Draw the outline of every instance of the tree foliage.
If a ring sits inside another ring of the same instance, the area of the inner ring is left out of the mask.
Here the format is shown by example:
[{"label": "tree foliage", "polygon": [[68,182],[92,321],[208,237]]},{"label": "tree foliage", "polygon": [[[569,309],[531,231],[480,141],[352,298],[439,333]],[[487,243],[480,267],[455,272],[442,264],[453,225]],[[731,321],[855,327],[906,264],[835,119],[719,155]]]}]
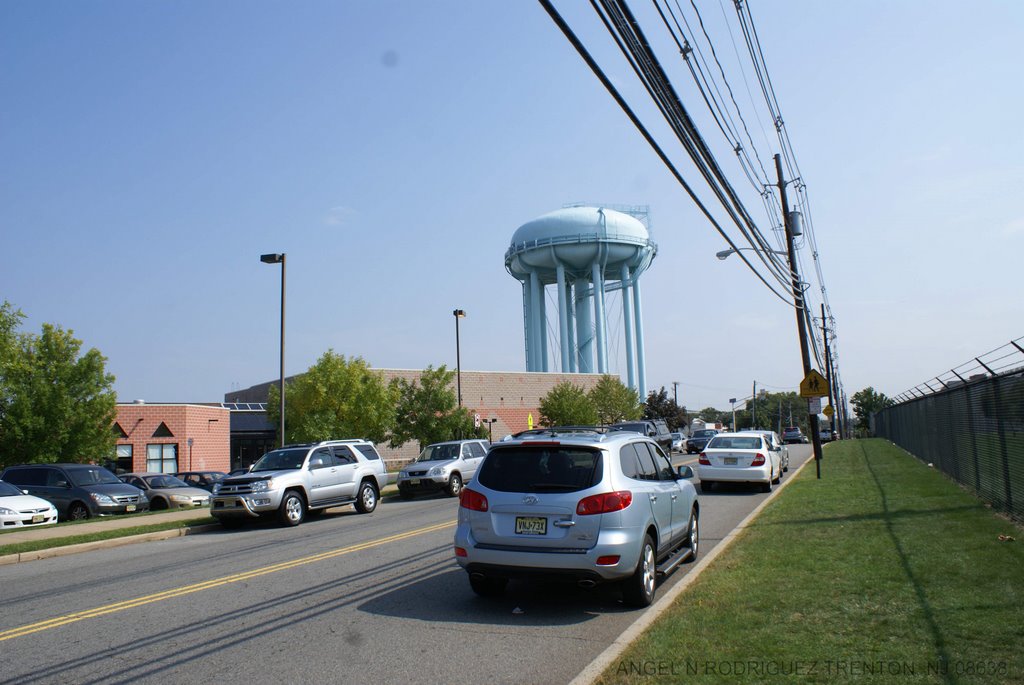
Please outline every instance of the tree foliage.
[{"label": "tree foliage", "polygon": [[452,385],[456,372],[448,370],[444,364],[435,369],[430,365],[422,373],[418,381],[398,378],[391,382],[392,392],[397,399],[395,424],[390,437],[390,447],[397,447],[412,439],[418,441],[420,448],[432,443],[485,435],[481,430],[474,427],[474,419],[466,408],[457,406],[457,395]]},{"label": "tree foliage", "polygon": [[567,381],[556,384],[541,400],[539,408],[541,426],[593,425],[598,422],[598,414],[594,403],[583,388]]},{"label": "tree foliage", "polygon": [[588,395],[594,405],[599,423],[606,425],[626,420],[635,420],[640,418],[642,414],[641,404],[637,392],[625,386],[620,379],[609,375],[604,375],[590,391]]},{"label": "tree foliage", "polygon": [[688,423],[688,417],[685,407],[680,407],[674,399],[670,399],[666,389],[663,385],[659,391],[650,391],[643,407],[643,419],[665,419],[670,431],[675,431],[682,427],[686,427]]},{"label": "tree foliage", "polygon": [[82,353],[82,342],[58,326],[44,324],[39,335],[16,332],[24,315],[5,301],[0,308],[0,464],[24,463],[85,462],[109,458],[113,453],[116,440],[112,427],[116,413],[116,395],[113,390],[114,377],[105,371],[106,360],[95,348]]},{"label": "tree foliage", "polygon": [[853,394],[850,399],[856,417],[855,428],[865,431],[870,431],[870,416],[874,413],[892,405],[893,401],[884,394],[876,391],[870,386]]},{"label": "tree foliage", "polygon": [[[348,358],[328,349],[309,370],[286,384],[285,431],[285,442],[312,442],[330,439],[365,438],[375,442],[384,442],[393,426],[395,418],[395,403],[394,392],[384,381],[380,374],[372,370],[361,357]],[[269,391],[267,414],[268,421],[273,425],[280,424],[279,393],[277,386],[272,386]]]}]

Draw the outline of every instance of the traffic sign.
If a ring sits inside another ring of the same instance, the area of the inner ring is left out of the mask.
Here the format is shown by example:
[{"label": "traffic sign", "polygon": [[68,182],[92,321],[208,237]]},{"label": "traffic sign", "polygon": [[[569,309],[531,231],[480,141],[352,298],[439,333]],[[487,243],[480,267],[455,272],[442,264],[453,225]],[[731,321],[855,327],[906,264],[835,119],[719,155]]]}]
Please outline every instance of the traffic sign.
[{"label": "traffic sign", "polygon": [[808,398],[815,397],[820,397],[829,395],[829,388],[827,380],[817,371],[812,369],[801,382],[799,387],[800,391],[800,396]]},{"label": "traffic sign", "polygon": [[822,413],[824,413],[827,417],[831,419],[834,413],[834,408],[830,405],[829,405],[824,408]]},{"label": "traffic sign", "polygon": [[816,415],[821,413],[821,397],[812,397],[807,399],[808,405],[808,413],[811,415]]}]

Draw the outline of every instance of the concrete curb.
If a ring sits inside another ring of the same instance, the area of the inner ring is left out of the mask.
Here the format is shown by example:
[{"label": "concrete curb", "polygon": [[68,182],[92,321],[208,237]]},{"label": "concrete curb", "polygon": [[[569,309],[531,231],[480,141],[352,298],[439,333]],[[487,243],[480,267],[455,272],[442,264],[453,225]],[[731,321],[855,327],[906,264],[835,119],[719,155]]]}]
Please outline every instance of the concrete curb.
[{"label": "concrete curb", "polygon": [[0,556],[0,566],[42,559],[68,555],[100,549],[116,547],[143,542],[162,540],[216,530],[220,528],[220,524],[209,524],[200,526],[185,527],[90,542],[49,548],[27,552]]},{"label": "concrete curb", "polygon": [[588,685],[592,683],[638,638],[666,611],[672,606],[676,599],[696,581],[707,567],[722,553],[727,550],[745,528],[749,526],[762,510],[810,464],[814,463],[813,455],[797,469],[751,512],[712,550],[706,555],[702,555],[689,574],[662,596],[633,623],[610,645],[576,676],[568,685]]}]

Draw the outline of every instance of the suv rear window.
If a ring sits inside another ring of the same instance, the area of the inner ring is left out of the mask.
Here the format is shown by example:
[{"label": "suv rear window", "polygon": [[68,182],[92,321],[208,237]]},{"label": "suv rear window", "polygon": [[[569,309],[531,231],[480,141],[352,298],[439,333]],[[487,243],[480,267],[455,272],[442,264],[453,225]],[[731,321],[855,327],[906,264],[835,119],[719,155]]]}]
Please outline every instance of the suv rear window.
[{"label": "suv rear window", "polygon": [[380,457],[373,446],[368,444],[358,444],[354,446],[367,460],[380,460]]},{"label": "suv rear window", "polygon": [[602,456],[599,450],[562,445],[547,445],[541,446],[520,445],[510,447],[492,448],[484,462],[478,475],[478,482],[491,489],[504,492],[570,492],[587,489],[595,485],[601,480],[602,468]]}]

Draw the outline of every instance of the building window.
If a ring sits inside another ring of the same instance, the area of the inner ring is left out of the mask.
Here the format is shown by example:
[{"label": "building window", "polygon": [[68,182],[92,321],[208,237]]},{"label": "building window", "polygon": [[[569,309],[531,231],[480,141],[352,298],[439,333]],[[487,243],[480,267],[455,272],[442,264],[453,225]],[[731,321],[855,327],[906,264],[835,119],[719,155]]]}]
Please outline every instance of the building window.
[{"label": "building window", "polygon": [[133,444],[118,444],[116,448],[114,468],[115,473],[129,472],[133,471]]},{"label": "building window", "polygon": [[164,473],[173,473],[178,471],[178,463],[177,459],[178,455],[177,444],[149,444],[147,447],[147,461],[146,470],[151,472]]}]

